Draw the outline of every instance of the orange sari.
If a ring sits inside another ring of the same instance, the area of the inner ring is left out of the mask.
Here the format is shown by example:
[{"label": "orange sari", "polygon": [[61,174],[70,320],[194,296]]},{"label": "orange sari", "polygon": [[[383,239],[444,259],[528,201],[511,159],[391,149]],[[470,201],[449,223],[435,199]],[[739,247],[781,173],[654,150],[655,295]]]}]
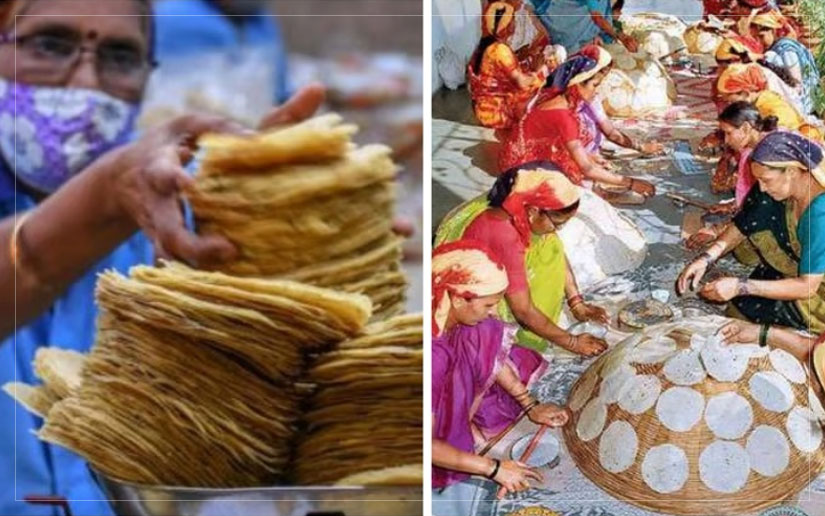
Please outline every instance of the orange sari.
[{"label": "orange sari", "polygon": [[468,67],[468,78],[475,114],[480,124],[485,127],[499,129],[511,127],[522,117],[530,100],[542,85],[543,79],[537,75],[532,85],[523,90],[512,77],[513,72],[520,68],[517,56],[505,43],[495,42],[486,49],[481,61],[480,68],[477,74],[472,67],[473,59]]}]

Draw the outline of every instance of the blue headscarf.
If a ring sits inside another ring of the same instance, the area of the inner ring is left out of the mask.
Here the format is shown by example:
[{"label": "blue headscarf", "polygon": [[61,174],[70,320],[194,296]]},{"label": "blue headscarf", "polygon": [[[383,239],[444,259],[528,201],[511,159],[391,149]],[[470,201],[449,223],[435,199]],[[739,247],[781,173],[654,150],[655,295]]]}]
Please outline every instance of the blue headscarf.
[{"label": "blue headscarf", "polygon": [[556,94],[560,94],[566,91],[571,80],[575,77],[584,72],[591,70],[597,65],[596,61],[588,57],[580,55],[575,55],[563,63],[548,76],[545,86],[546,89]]},{"label": "blue headscarf", "polygon": [[769,134],[759,142],[751,155],[751,161],[773,168],[783,168],[794,166],[810,171],[817,181],[825,186],[825,154],[820,146],[815,142],[806,138],[799,134],[785,131],[777,131]]}]

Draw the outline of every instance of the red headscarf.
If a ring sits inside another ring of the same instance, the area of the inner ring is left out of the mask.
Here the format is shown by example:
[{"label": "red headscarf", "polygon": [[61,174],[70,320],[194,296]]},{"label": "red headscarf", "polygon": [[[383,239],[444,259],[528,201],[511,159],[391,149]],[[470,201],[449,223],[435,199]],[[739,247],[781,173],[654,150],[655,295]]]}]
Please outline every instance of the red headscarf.
[{"label": "red headscarf", "polygon": [[431,265],[432,271],[432,336],[438,336],[443,332],[445,323],[452,307],[449,293],[467,298],[474,298],[494,295],[504,292],[509,284],[506,270],[488,247],[479,242],[471,240],[460,240],[437,247],[433,252]]},{"label": "red headscarf", "polygon": [[767,79],[759,64],[734,64],[727,68],[718,79],[717,86],[719,93],[725,94],[746,93],[755,93],[764,91],[768,86]]},{"label": "red headscarf", "polygon": [[561,172],[544,169],[520,170],[517,176],[510,193],[502,204],[502,208],[512,217],[513,223],[525,245],[529,244],[532,232],[527,215],[527,207],[531,206],[543,210],[560,210],[571,206],[580,200],[580,190]]}]

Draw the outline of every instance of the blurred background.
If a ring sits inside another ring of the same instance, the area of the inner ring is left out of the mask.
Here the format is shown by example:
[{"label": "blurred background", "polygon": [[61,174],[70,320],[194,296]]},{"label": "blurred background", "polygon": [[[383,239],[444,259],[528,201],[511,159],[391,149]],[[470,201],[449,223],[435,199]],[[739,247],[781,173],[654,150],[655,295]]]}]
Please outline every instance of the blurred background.
[{"label": "blurred background", "polygon": [[416,227],[405,248],[405,267],[410,283],[408,311],[421,311],[423,305],[422,286],[422,39],[423,27],[421,0],[155,0],[159,65],[151,80],[139,126],[145,129],[193,109],[231,117],[253,128],[269,109],[309,82],[318,81],[326,85],[329,94],[323,111],[335,111],[361,127],[357,143],[386,143],[393,148],[396,161],[403,167],[399,177],[398,215]]}]

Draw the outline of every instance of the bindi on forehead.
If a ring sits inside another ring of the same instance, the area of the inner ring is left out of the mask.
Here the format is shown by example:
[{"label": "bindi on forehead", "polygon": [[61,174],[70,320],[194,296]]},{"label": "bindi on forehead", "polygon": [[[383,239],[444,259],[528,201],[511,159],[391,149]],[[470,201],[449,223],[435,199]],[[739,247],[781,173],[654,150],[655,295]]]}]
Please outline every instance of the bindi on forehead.
[{"label": "bindi on forehead", "polygon": [[143,42],[146,38],[145,28],[148,24],[144,15],[148,14],[137,0],[28,0],[14,20],[18,32],[35,31],[49,26],[53,27],[58,26],[66,30],[102,39],[112,37],[133,39]]}]

